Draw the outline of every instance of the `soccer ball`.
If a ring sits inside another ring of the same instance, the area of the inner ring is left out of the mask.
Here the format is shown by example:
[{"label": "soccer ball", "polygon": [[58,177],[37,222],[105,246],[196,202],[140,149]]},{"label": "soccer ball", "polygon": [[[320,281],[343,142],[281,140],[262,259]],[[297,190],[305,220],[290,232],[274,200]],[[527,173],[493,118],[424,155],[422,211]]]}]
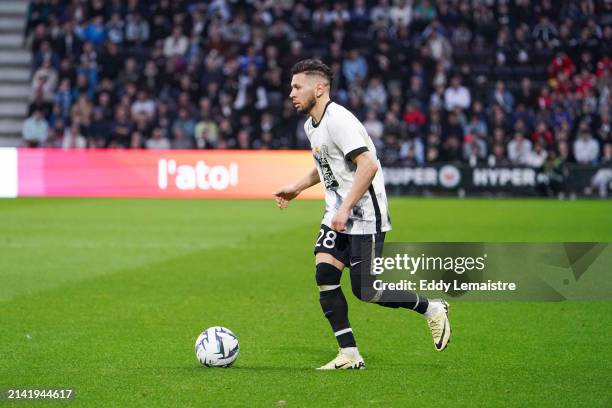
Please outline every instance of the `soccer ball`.
[{"label": "soccer ball", "polygon": [[239,347],[238,340],[234,333],[228,329],[219,326],[209,328],[200,334],[195,343],[195,353],[198,360],[201,364],[207,367],[228,367],[232,365],[237,358],[239,353]]}]

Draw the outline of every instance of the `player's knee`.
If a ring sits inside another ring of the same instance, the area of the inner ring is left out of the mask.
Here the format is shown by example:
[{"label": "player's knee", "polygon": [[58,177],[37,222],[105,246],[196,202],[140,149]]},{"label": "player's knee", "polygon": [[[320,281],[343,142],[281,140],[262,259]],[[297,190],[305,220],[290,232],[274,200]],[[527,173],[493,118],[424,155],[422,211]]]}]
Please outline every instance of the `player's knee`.
[{"label": "player's knee", "polygon": [[316,282],[320,289],[323,288],[327,288],[332,289],[340,284],[341,274],[341,270],[330,264],[326,263],[319,263],[316,267],[316,275],[315,273]]}]

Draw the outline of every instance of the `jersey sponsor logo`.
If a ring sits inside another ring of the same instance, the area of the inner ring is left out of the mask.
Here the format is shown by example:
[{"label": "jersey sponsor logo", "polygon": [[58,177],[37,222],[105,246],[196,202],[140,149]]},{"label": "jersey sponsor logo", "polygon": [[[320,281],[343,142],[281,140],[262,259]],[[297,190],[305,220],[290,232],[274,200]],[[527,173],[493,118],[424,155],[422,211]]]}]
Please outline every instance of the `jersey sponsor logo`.
[{"label": "jersey sponsor logo", "polygon": [[335,190],[339,185],[332,171],[329,161],[328,147],[325,145],[323,145],[319,148],[313,149],[313,155],[321,171],[323,179],[323,183],[326,189],[331,190]]}]

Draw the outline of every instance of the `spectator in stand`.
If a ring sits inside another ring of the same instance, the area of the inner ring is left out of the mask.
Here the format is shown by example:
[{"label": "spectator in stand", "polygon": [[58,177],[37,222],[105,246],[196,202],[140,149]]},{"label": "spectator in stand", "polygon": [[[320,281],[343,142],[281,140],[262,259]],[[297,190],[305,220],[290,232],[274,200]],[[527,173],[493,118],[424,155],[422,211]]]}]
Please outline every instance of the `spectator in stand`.
[{"label": "spectator in stand", "polygon": [[378,0],[376,5],[371,9],[370,16],[373,21],[378,21],[382,24],[387,24],[390,20],[391,7],[389,4],[389,0]]},{"label": "spectator in stand", "polygon": [[423,112],[419,108],[418,101],[412,100],[406,105],[405,110],[403,116],[403,120],[406,125],[410,128],[414,128],[416,130],[420,130],[425,126],[426,122],[426,117]]},{"label": "spectator in stand", "polygon": [[51,63],[46,59],[35,73],[33,77],[31,86],[32,90],[31,97],[32,99],[41,98],[44,102],[49,102],[53,101],[58,79],[57,72],[52,68]]},{"label": "spectator in stand", "polygon": [[46,62],[49,66],[55,69],[59,68],[60,59],[56,51],[52,49],[49,41],[45,40],[40,44],[40,48],[34,53],[33,58],[33,67],[34,72]]},{"label": "spectator in stand", "polygon": [[538,24],[534,28],[532,34],[536,42],[536,48],[546,48],[553,49],[557,42],[558,31],[556,27],[549,19],[548,15],[542,15]]},{"label": "spectator in stand", "polygon": [[[598,78],[599,78],[603,77],[608,71],[609,73],[612,68],[612,56],[604,56],[597,64],[595,73]],[[605,32],[609,32],[612,37],[612,26],[608,26]]]},{"label": "spectator in stand", "polygon": [[170,58],[181,58],[186,53],[189,42],[188,38],[183,35],[183,29],[179,26],[175,26],[172,31],[172,35],[166,38],[164,42],[164,46],[163,51],[165,57]]},{"label": "spectator in stand", "polygon": [[64,119],[58,116],[48,130],[46,143],[45,141],[44,146],[50,148],[62,148],[62,141],[65,130],[65,124]]},{"label": "spectator in stand", "polygon": [[448,114],[447,124],[442,128],[442,138],[445,139],[451,138],[456,138],[461,141],[464,139],[464,134],[463,127],[461,124],[461,112],[457,110]]},{"label": "spectator in stand", "polygon": [[470,120],[464,127],[464,133],[467,137],[467,135],[474,135],[480,137],[486,137],[488,130],[486,121],[475,113],[473,113],[470,118]]},{"label": "spectator in stand", "polygon": [[519,132],[516,132],[512,140],[508,144],[507,150],[508,152],[508,157],[511,163],[515,165],[524,165],[528,164],[529,157],[532,153],[532,144],[529,140],[525,138],[523,134]]},{"label": "spectator in stand", "polygon": [[429,53],[434,60],[441,63],[447,69],[450,65],[452,54],[452,46],[446,37],[439,32],[443,30],[435,19],[422,35],[428,38],[426,44]]},{"label": "spectator in stand", "polygon": [[439,83],[434,86],[434,90],[429,99],[429,105],[430,111],[436,111],[444,107],[445,92],[444,83]]},{"label": "spectator in stand", "polygon": [[83,57],[80,64],[77,68],[76,72],[78,77],[85,77],[87,86],[83,90],[82,92],[86,93],[90,101],[95,95],[96,91],[98,87],[98,69],[97,64],[91,62],[88,57]]},{"label": "spectator in stand", "polygon": [[501,106],[504,111],[508,113],[511,113],[514,106],[514,98],[511,92],[506,89],[503,81],[497,81],[493,92],[491,98],[491,103]]},{"label": "spectator in stand", "polygon": [[377,112],[373,110],[369,110],[366,115],[366,119],[363,124],[368,134],[372,139],[378,150],[381,145],[384,128],[383,122],[378,119]]},{"label": "spectator in stand", "polygon": [[612,143],[606,143],[603,147],[603,153],[601,161],[602,169],[598,170],[596,174],[593,177],[591,185],[596,188],[600,197],[603,198],[607,198],[608,194],[612,181]]},{"label": "spectator in stand", "polygon": [[585,68],[583,68],[580,73],[573,77],[573,81],[574,85],[574,89],[578,97],[582,99],[586,98],[589,94],[591,90],[595,87],[596,83],[596,76],[590,72]]},{"label": "spectator in stand", "polygon": [[549,88],[545,87],[544,87],[540,90],[540,94],[537,99],[537,103],[540,110],[540,111],[544,111],[550,109],[552,105],[553,101]]},{"label": "spectator in stand", "polygon": [[400,27],[407,27],[411,24],[412,20],[413,13],[412,6],[412,0],[396,0],[390,10],[389,17],[392,24],[396,29]]},{"label": "spectator in stand", "polygon": [[238,132],[237,139],[237,146],[235,146],[239,149],[249,149],[253,147],[252,145],[251,134],[248,130],[244,129],[242,129]]},{"label": "spectator in stand", "polygon": [[452,162],[460,162],[462,159],[462,146],[461,141],[462,139],[458,136],[453,134],[444,140],[441,147],[440,153],[440,157],[443,161]]},{"label": "spectator in stand", "polygon": [[490,167],[503,167],[511,165],[511,164],[506,155],[504,144],[500,143],[496,143],[493,147],[492,152],[489,156],[487,160]]},{"label": "spectator in stand", "polygon": [[135,13],[131,13],[126,16],[125,31],[125,41],[127,45],[132,46],[138,46],[146,44],[149,42],[150,34],[150,26],[148,22],[142,18],[141,14]]},{"label": "spectator in stand", "polygon": [[81,131],[81,127],[77,123],[73,123],[70,127],[65,128],[61,143],[63,149],[83,149],[87,147],[87,140],[83,135]]},{"label": "spectator in stand", "polygon": [[541,168],[544,164],[547,158],[548,154],[546,148],[545,141],[541,140],[535,144],[533,149],[527,156],[525,164],[528,166],[535,168]]},{"label": "spectator in stand", "polygon": [[91,124],[88,128],[87,132],[91,147],[102,148],[106,147],[108,145],[110,137],[110,125],[107,118],[105,116],[105,110],[99,107],[93,108],[93,115]]},{"label": "spectator in stand", "polygon": [[487,156],[487,146],[485,141],[480,135],[476,134],[466,134],[464,138],[463,149],[463,158],[467,161],[473,163],[475,161],[480,162],[484,161]]},{"label": "spectator in stand", "polygon": [[145,147],[144,144],[143,135],[141,131],[137,129],[135,129],[132,133],[130,137],[130,144],[129,148],[132,149],[141,149]]},{"label": "spectator in stand", "polygon": [[114,44],[118,45],[123,43],[125,38],[125,23],[120,14],[118,13],[113,13],[110,20],[106,23],[105,27],[108,39],[110,44]]},{"label": "spectator in stand", "polygon": [[126,108],[120,104],[115,109],[114,119],[110,127],[110,138],[107,147],[120,148],[127,148],[130,143],[130,137],[133,129],[133,125],[128,116]]},{"label": "spectator in stand", "polygon": [[563,73],[569,77],[573,74],[575,70],[575,66],[571,58],[567,54],[563,52],[558,52],[550,63],[548,67],[549,78],[552,79],[557,78],[558,74]]},{"label": "spectator in stand", "polygon": [[556,129],[560,129],[565,126],[571,128],[573,123],[572,116],[569,110],[564,108],[561,102],[555,104],[554,110],[551,115],[550,120],[552,128]]},{"label": "spectator in stand", "polygon": [[195,129],[195,139],[197,148],[214,148],[217,146],[219,138],[219,131],[216,122],[208,118],[204,117],[196,124]]},{"label": "spectator in stand", "polygon": [[123,60],[123,56],[117,44],[111,42],[107,44],[106,50],[101,53],[99,60],[99,69],[101,78],[105,78],[110,79],[114,81],[119,77],[123,64],[118,62]]},{"label": "spectator in stand", "polygon": [[133,84],[137,83],[137,82],[140,77],[140,71],[137,62],[135,58],[127,58],[125,61],[125,67],[123,71],[119,74],[118,81],[125,86],[128,84]]},{"label": "spectator in stand", "polygon": [[355,49],[351,49],[348,54],[348,58],[346,58],[343,62],[342,68],[345,79],[350,83],[357,82],[361,82],[366,76],[368,72],[368,65],[365,58],[359,54],[359,52]]},{"label": "spectator in stand", "polygon": [[401,141],[400,146],[399,158],[406,164],[417,165],[422,165],[425,160],[425,152],[424,145],[419,137],[412,135],[405,140]]},{"label": "spectator in stand", "polygon": [[398,135],[394,133],[386,132],[383,137],[384,144],[382,149],[379,154],[380,161],[383,166],[387,166],[396,165],[401,163],[400,154],[400,147]]},{"label": "spectator in stand", "polygon": [[191,139],[194,137],[195,129],[196,124],[194,119],[190,116],[189,111],[185,108],[181,108],[178,112],[178,117],[174,122],[172,128],[173,128],[172,132],[173,136],[175,133],[174,129],[178,128],[182,129],[186,139]]},{"label": "spectator in stand", "polygon": [[445,90],[444,95],[444,102],[445,108],[449,111],[456,109],[454,108],[467,109],[471,104],[471,98],[470,93],[468,89],[461,85],[461,80],[459,76],[454,76],[451,81],[451,86]]},{"label": "spectator in stand", "polygon": [[171,142],[172,149],[192,149],[194,146],[193,140],[187,133],[183,127],[179,126],[175,126],[173,129],[173,138]]},{"label": "spectator in stand", "polygon": [[73,101],[73,94],[69,80],[67,78],[63,78],[53,100],[54,104],[59,107],[60,112],[63,119],[68,119],[70,115],[70,111]]},{"label": "spectator in stand", "polygon": [[599,144],[597,140],[592,137],[591,133],[587,130],[582,130],[579,135],[578,139],[574,143],[573,149],[574,157],[577,163],[582,164],[588,165],[592,165],[596,164],[599,156]]},{"label": "spectator in stand", "polygon": [[85,29],[83,34],[85,40],[91,42],[95,47],[99,47],[106,39],[106,29],[104,24],[103,15],[95,15]]},{"label": "spectator in stand", "polygon": [[566,174],[565,169],[566,157],[567,157],[564,143],[563,145],[559,145],[560,148],[558,153],[554,150],[549,151],[546,162],[544,163],[543,170],[548,179],[547,183],[542,185],[544,195],[563,197],[563,191],[566,187]]},{"label": "spectator in stand", "polygon": [[91,103],[87,98],[86,94],[81,94],[78,98],[76,102],[72,107],[70,116],[72,122],[78,123],[83,126],[89,126],[90,124],[93,111],[93,107]]},{"label": "spectator in stand", "polygon": [[274,140],[273,134],[270,132],[263,132],[260,139],[254,141],[253,146],[254,149],[269,150],[274,149],[278,149],[278,142]]},{"label": "spectator in stand", "polygon": [[522,104],[530,109],[536,106],[538,97],[536,92],[533,88],[532,81],[528,78],[522,78],[520,84],[520,88],[516,94],[516,104]]},{"label": "spectator in stand", "polygon": [[166,150],[171,148],[171,144],[168,138],[164,137],[164,132],[161,128],[157,127],[152,130],[152,137],[146,141],[145,146],[147,149],[156,150]]},{"label": "spectator in stand", "polygon": [[72,59],[80,54],[82,50],[83,41],[76,31],[76,25],[75,21],[69,20],[64,23],[60,32],[54,40],[53,45],[53,49],[56,50],[57,54],[60,59]]},{"label": "spectator in stand", "polygon": [[380,78],[376,77],[370,78],[370,80],[363,96],[363,101],[365,105],[374,105],[378,106],[378,110],[383,113],[386,109],[387,103],[387,92]]},{"label": "spectator in stand", "polygon": [[541,120],[537,123],[535,131],[531,134],[531,141],[535,144],[539,144],[542,140],[546,145],[548,149],[554,146],[554,136],[552,132],[548,128],[544,120]]},{"label": "spectator in stand", "polygon": [[367,5],[365,0],[355,0],[353,3],[353,7],[350,11],[350,16],[349,20],[351,23],[351,29],[357,32],[368,29],[370,22],[371,17],[368,11]]},{"label": "spectator in stand", "polygon": [[610,113],[604,109],[601,113],[598,123],[597,122],[595,126],[597,138],[602,141],[607,143],[612,141],[612,125],[610,121]]},{"label": "spectator in stand", "polygon": [[42,111],[38,110],[35,110],[30,117],[25,120],[23,126],[22,135],[27,147],[36,147],[43,146],[47,139],[48,133],[48,122],[44,119]]},{"label": "spectator in stand", "polygon": [[432,2],[428,0],[421,0],[416,2],[414,9],[414,18],[427,23],[436,18],[436,9]]},{"label": "spectator in stand", "polygon": [[137,99],[131,106],[131,114],[134,116],[140,114],[144,114],[148,121],[152,120],[155,114],[156,108],[155,101],[149,98],[145,90],[140,90],[137,94]]}]

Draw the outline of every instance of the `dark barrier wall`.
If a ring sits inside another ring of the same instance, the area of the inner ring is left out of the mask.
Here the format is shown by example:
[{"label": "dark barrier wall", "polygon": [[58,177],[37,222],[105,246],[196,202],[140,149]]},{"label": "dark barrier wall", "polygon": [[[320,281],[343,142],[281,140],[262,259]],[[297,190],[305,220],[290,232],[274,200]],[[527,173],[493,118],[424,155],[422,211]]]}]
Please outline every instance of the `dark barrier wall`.
[{"label": "dark barrier wall", "polygon": [[552,168],[506,167],[471,166],[460,164],[443,163],[420,167],[384,167],[384,173],[388,191],[392,195],[418,194],[485,195],[548,196],[584,196],[607,197],[612,187],[612,166],[584,166],[568,164]]}]

